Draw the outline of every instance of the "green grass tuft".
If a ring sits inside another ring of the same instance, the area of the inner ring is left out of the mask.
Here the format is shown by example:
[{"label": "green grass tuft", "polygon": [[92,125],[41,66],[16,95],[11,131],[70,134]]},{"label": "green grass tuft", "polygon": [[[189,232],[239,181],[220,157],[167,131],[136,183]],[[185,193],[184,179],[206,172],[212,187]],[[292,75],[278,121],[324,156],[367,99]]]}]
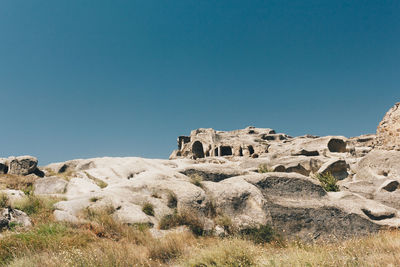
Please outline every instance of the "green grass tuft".
[{"label": "green grass tuft", "polygon": [[322,174],[317,174],[316,173],[315,178],[319,180],[321,184],[325,191],[330,192],[336,192],[340,191],[339,187],[337,184],[337,179],[330,173],[326,173]]},{"label": "green grass tuft", "polygon": [[144,204],[142,208],[142,210],[146,215],[153,216],[155,215],[154,208],[153,204],[152,204],[148,202]]}]

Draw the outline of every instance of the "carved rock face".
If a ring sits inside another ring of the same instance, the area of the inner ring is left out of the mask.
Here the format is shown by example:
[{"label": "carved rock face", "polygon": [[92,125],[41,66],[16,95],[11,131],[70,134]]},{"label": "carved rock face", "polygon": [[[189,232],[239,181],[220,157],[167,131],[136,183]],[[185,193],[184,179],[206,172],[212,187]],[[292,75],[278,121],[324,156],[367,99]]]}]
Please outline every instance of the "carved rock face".
[{"label": "carved rock face", "polygon": [[383,119],[380,123],[377,129],[377,136],[376,147],[381,149],[392,150],[400,150],[400,102],[392,107],[386,114]]}]

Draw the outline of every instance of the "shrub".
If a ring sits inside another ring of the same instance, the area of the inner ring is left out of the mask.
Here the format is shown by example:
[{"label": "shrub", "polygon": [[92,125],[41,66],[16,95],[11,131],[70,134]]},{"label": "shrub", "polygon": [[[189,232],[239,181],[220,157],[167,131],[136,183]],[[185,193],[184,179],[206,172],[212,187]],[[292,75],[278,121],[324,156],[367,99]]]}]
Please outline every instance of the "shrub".
[{"label": "shrub", "polygon": [[168,214],[161,218],[160,222],[159,223],[159,228],[163,230],[166,230],[175,227],[183,225],[188,226],[191,231],[196,235],[200,236],[203,235],[204,231],[204,225],[202,221],[196,216],[191,212],[185,210],[179,213],[175,210],[173,214]]},{"label": "shrub", "polygon": [[272,172],[268,167],[266,164],[260,164],[258,168],[258,173],[265,173]]},{"label": "shrub", "polygon": [[147,202],[147,203],[144,204],[142,208],[142,210],[146,215],[153,216],[155,215],[154,208],[153,204]]},{"label": "shrub", "polygon": [[174,192],[170,191],[169,193],[168,191],[167,200],[167,206],[170,208],[176,208],[177,206],[178,200],[176,194]]},{"label": "shrub", "polygon": [[316,174],[315,177],[317,179],[320,181],[322,187],[328,192],[337,192],[339,191],[339,187],[337,184],[337,180],[332,174],[328,172],[329,173],[320,174]]},{"label": "shrub", "polygon": [[1,193],[0,193],[0,208],[6,208],[10,206],[9,196],[8,198],[7,194]]},{"label": "shrub", "polygon": [[245,228],[239,231],[239,233],[242,237],[250,240],[257,244],[269,243],[275,240],[278,244],[282,241],[281,237],[278,235],[270,225],[259,225],[257,226]]}]

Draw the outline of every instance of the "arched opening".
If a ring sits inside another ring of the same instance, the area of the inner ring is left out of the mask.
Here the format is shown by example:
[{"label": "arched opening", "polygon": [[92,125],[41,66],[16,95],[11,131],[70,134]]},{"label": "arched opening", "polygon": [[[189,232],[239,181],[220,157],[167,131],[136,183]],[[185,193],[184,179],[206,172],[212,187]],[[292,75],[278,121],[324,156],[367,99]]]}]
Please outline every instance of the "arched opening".
[{"label": "arched opening", "polygon": [[221,155],[222,156],[227,156],[232,155],[232,148],[229,146],[222,146],[220,147]]},{"label": "arched opening", "polygon": [[214,156],[218,157],[219,155],[218,151],[218,147],[216,147],[214,151]]},{"label": "arched opening", "polygon": [[249,145],[251,146],[248,146],[248,150],[250,155],[252,155],[254,153],[254,149],[253,146]]},{"label": "arched opening", "polygon": [[196,158],[204,158],[204,152],[202,143],[199,141],[195,141],[192,146],[192,150],[193,154],[195,157]]}]

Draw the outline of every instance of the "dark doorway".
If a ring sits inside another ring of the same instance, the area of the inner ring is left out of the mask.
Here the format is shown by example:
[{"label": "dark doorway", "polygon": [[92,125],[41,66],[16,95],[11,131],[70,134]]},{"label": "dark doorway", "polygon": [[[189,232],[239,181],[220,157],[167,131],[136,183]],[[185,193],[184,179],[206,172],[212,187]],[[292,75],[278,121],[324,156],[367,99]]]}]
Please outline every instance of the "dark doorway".
[{"label": "dark doorway", "polygon": [[199,141],[195,141],[192,146],[192,151],[195,157],[198,158],[204,158],[204,152],[202,143]]}]

